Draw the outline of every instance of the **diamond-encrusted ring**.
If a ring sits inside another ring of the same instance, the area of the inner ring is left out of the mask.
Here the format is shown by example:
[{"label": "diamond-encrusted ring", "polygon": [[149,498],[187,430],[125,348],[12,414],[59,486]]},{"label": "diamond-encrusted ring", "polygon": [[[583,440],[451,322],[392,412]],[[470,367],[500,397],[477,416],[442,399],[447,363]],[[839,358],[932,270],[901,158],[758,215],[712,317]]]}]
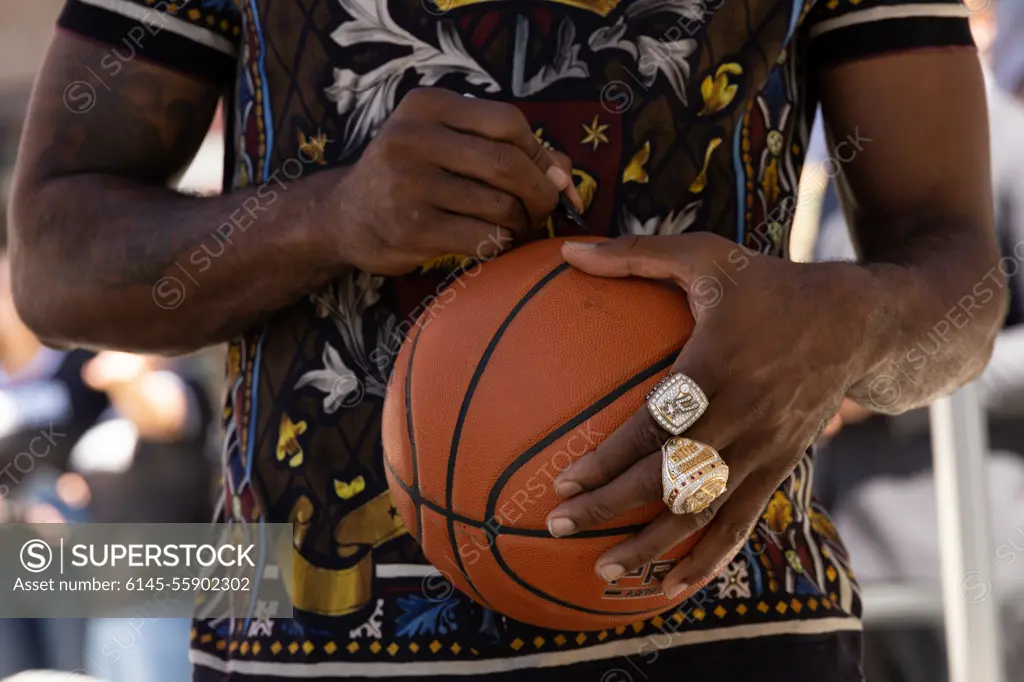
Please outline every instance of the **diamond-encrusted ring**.
[{"label": "diamond-encrusted ring", "polygon": [[681,373],[674,373],[660,381],[647,396],[647,406],[654,419],[667,431],[674,436],[680,435],[700,417],[708,407],[709,402],[702,390],[693,380]]},{"label": "diamond-encrusted ring", "polygon": [[663,457],[662,475],[663,483],[663,501],[674,514],[690,514],[702,511],[724,492],[727,486],[729,471],[728,467],[716,451],[709,445],[685,438],[675,437],[665,443],[662,449]]}]

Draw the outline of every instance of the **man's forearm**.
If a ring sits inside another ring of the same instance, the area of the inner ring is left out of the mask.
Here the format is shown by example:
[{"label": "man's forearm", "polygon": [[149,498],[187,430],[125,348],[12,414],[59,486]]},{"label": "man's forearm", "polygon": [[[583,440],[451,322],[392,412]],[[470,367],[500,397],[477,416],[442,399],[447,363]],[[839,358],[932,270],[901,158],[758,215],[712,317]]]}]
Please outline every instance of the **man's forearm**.
[{"label": "man's forearm", "polygon": [[932,400],[950,393],[979,374],[991,355],[993,342],[1005,316],[1007,297],[1006,282],[999,256],[985,230],[962,223],[944,225],[941,221],[930,221],[897,250],[866,253],[861,278],[865,305],[862,315],[870,341],[864,345],[858,378],[848,395],[872,411],[894,414],[929,404]]},{"label": "man's forearm", "polygon": [[152,352],[183,352],[225,340],[336,277],[345,267],[319,236],[323,196],[343,171],[329,171],[299,179],[291,169],[293,180],[278,172],[264,185],[229,195],[201,198],[100,174],[71,175],[43,182],[20,195],[12,210],[20,241],[13,245],[16,296],[25,321],[48,343]]}]

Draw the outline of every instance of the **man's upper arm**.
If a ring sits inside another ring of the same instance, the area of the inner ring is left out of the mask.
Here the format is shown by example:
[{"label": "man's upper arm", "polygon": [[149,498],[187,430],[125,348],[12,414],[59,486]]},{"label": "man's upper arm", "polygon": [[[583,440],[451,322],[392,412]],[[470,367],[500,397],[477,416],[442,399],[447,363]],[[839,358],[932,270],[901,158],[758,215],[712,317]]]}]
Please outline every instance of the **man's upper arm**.
[{"label": "man's upper arm", "polygon": [[167,4],[161,1],[151,8],[145,0],[69,0],[60,18],[57,31],[35,85],[22,143],[16,182],[27,183],[85,173],[104,173],[150,184],[166,184],[187,166],[206,134],[217,103],[233,73],[236,23],[212,14],[205,18],[195,1],[195,21],[189,20],[187,3],[178,14],[167,14]]},{"label": "man's upper arm", "polygon": [[861,2],[855,10],[829,15],[828,4],[850,7],[849,3],[819,3],[823,8],[811,24],[812,45],[826,131],[839,172],[836,181],[850,225],[866,258],[900,250],[903,240],[921,227],[921,219],[944,218],[969,227],[991,229],[993,206],[984,80],[963,6],[953,0],[939,0],[925,4],[880,0]]}]

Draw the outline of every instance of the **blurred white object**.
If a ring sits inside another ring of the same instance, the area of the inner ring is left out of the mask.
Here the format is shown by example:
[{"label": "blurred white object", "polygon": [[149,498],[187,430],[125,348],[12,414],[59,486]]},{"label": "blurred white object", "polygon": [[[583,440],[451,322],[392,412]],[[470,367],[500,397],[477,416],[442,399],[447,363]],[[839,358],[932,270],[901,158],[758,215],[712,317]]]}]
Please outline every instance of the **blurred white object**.
[{"label": "blurred white object", "polygon": [[206,138],[178,185],[178,190],[196,192],[206,195],[219,194],[222,190],[224,159],[224,139],[220,133],[211,133]]},{"label": "blurred white object", "polygon": [[[936,482],[930,471],[908,478],[876,478],[859,486],[835,513],[836,524],[841,527],[844,540],[857,547],[853,567],[859,579],[866,584],[885,582],[929,583],[937,588],[940,574],[939,518],[932,514],[907,514],[906,509],[936,509]],[[984,567],[985,578],[994,583],[1024,581],[1024,509],[1019,502],[1024,499],[1024,463],[1018,454],[995,452],[985,459],[987,486],[985,492],[989,508],[991,552],[983,558],[993,563]],[[1010,542],[1022,550],[1020,558],[1007,551]]]},{"label": "blurred white object", "polygon": [[132,463],[138,439],[138,432],[132,421],[118,418],[101,422],[85,433],[72,450],[69,462],[71,469],[83,474],[93,472],[122,473],[128,470]]},{"label": "blurred white object", "polygon": [[191,678],[191,665],[189,658],[191,619],[187,618],[102,618],[90,620],[87,627],[86,642],[86,658],[89,671],[104,681],[115,682],[188,682]]},{"label": "blurred white object", "polygon": [[991,581],[984,580],[986,566],[993,566],[989,560],[991,550],[990,483],[987,479],[987,438],[985,418],[976,386],[968,383],[952,395],[937,401],[930,407],[936,499],[942,579],[949,682],[1000,682],[1004,681],[1002,639],[999,624],[1001,590],[992,590]]},{"label": "blurred white object", "polygon": [[87,675],[83,672],[75,671],[70,672],[54,671],[28,671],[4,678],[1,682],[101,682],[101,680]]}]

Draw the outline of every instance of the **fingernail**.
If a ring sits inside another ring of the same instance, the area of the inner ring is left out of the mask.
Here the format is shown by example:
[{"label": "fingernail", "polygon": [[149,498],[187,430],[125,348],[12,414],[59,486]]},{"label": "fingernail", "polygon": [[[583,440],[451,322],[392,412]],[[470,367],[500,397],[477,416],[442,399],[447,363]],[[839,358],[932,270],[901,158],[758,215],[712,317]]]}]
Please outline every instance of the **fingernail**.
[{"label": "fingernail", "polygon": [[584,250],[591,249],[597,246],[597,243],[583,242],[567,241],[565,243],[568,248],[576,250]]},{"label": "fingernail", "polygon": [[566,481],[564,482],[556,483],[555,490],[557,496],[563,499],[567,499],[575,496],[582,492],[582,488],[578,483],[570,481]]},{"label": "fingernail", "polygon": [[674,599],[689,587],[686,583],[679,583],[675,585],[663,587],[663,592],[668,599]]},{"label": "fingernail", "polygon": [[617,579],[626,572],[623,566],[616,564],[608,564],[599,568],[599,573],[603,579],[610,582]]},{"label": "fingernail", "polygon": [[568,174],[556,165],[552,165],[546,170],[546,175],[560,191],[565,189],[569,185],[570,181]]},{"label": "fingernail", "polygon": [[580,213],[583,213],[585,209],[581,198],[574,184],[570,181],[564,190],[565,193],[569,198]]},{"label": "fingernail", "polygon": [[548,525],[549,533],[554,537],[560,537],[571,534],[577,529],[573,521],[567,518],[555,518],[548,521]]}]

